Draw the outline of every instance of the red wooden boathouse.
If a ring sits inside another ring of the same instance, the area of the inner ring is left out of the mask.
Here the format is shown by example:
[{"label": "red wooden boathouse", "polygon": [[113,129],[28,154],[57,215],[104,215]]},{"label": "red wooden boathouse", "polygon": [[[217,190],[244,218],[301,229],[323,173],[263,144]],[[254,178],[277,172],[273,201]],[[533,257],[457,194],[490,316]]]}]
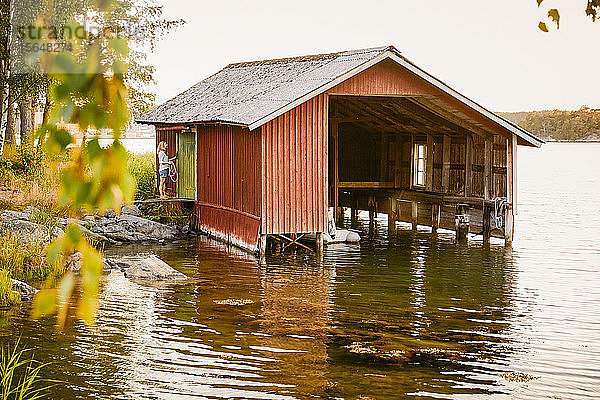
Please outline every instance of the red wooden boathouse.
[{"label": "red wooden boathouse", "polygon": [[[157,141],[165,140],[170,143],[170,156],[177,154],[180,179],[172,189],[180,196],[195,199],[194,216],[197,229],[239,246],[256,250],[260,239],[275,235],[327,232],[327,209],[334,206],[337,222],[342,218],[342,207],[388,213],[391,228],[398,221],[454,229],[457,204],[468,213],[473,233],[482,228],[485,236],[496,235],[512,240],[516,193],[516,144],[540,147],[543,142],[528,132],[470,100],[407,60],[392,46],[384,47],[310,56],[232,64],[139,118],[136,122],[156,125]],[[498,218],[498,205],[502,205],[502,215]]]}]

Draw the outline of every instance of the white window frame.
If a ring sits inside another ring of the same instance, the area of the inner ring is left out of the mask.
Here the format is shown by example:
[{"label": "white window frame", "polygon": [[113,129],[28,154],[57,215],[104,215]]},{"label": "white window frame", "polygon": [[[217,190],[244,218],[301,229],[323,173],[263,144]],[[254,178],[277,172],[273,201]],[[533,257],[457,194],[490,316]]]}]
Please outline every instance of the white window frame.
[{"label": "white window frame", "polygon": [[418,141],[413,143],[412,184],[414,188],[424,189],[427,183],[426,181],[427,177],[426,173],[427,167],[427,143]]}]

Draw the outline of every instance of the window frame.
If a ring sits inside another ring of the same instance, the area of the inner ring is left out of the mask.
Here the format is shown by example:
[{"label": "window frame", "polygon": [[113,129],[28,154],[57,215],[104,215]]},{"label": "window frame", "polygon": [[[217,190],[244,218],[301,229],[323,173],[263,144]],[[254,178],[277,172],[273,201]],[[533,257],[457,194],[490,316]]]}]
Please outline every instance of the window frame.
[{"label": "window frame", "polygon": [[[427,158],[428,154],[427,143],[428,142],[420,140],[418,141],[414,140],[412,148],[413,157],[412,163],[411,186],[416,189],[425,189],[427,185]],[[422,161],[422,169],[419,169],[419,161]],[[419,149],[422,148],[422,154],[419,158]],[[421,173],[422,180],[419,184],[419,175]]]}]

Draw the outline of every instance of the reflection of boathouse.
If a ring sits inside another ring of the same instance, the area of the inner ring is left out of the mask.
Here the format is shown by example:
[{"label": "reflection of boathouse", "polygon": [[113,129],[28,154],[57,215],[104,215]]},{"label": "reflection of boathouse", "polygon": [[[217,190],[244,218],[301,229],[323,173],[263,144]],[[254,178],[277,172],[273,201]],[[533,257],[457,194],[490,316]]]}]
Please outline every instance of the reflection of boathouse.
[{"label": "reflection of boathouse", "polygon": [[194,213],[198,228],[235,244],[254,249],[266,242],[267,235],[319,233],[327,231],[327,207],[335,207],[336,220],[340,220],[342,207],[388,213],[391,223],[398,221],[454,229],[456,222],[469,222],[472,232],[512,239],[516,189],[516,145],[540,146],[542,142],[528,132],[470,100],[416,66],[392,46],[284,59],[232,64],[141,117],[138,122],[156,125],[157,139],[170,141],[171,157],[177,152],[180,177],[174,190],[178,196],[196,200]]}]

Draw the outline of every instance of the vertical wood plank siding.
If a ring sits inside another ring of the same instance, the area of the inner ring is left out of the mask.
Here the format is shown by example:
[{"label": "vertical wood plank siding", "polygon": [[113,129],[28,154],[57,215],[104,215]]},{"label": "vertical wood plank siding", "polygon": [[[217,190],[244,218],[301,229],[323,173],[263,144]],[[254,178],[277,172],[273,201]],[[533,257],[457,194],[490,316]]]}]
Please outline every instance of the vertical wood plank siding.
[{"label": "vertical wood plank siding", "polygon": [[384,60],[379,63],[328,90],[327,93],[332,94],[385,95],[428,95],[436,93],[434,87],[421,78],[407,71],[391,60]]},{"label": "vertical wood plank siding", "polygon": [[263,173],[262,234],[269,234],[316,232],[326,232],[328,197],[327,189],[328,175],[327,125],[328,99],[326,94],[321,94],[278,117],[262,126],[262,165]]},{"label": "vertical wood plank siding", "polygon": [[[176,144],[177,134],[182,131],[183,126],[179,126],[175,127],[156,127],[156,143],[155,153],[159,142],[166,141],[168,144],[167,154],[169,158],[175,157],[176,155],[177,148]],[[167,178],[166,185],[167,191],[174,195],[177,193],[176,188],[176,183],[169,178]],[[156,154],[156,158],[157,186],[159,182],[158,169],[158,154]]]},{"label": "vertical wood plank siding", "polygon": [[197,181],[198,197],[194,212],[194,222],[197,228],[219,238],[239,246],[254,249],[257,244],[260,226],[261,206],[261,130],[248,131],[244,128],[225,125],[198,125],[197,160]]}]

